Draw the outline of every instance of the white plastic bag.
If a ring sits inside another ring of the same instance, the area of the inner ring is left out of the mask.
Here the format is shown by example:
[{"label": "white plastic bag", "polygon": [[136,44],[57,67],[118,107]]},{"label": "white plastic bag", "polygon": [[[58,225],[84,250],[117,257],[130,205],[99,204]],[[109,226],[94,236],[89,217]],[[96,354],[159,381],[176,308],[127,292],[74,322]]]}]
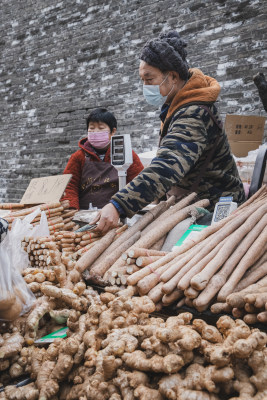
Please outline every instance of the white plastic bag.
[{"label": "white plastic bag", "polygon": [[[46,215],[44,211],[41,212],[40,208],[37,209],[23,219],[17,219],[12,223],[12,227],[8,234],[9,240],[7,245],[9,246],[12,259],[12,265],[22,271],[29,266],[29,261],[28,254],[22,249],[21,245],[21,241],[26,237],[30,237],[49,236],[49,230]],[[41,217],[40,222],[37,226],[33,226],[31,223],[36,217],[36,216],[41,213]]]},{"label": "white plastic bag", "polygon": [[4,219],[0,217],[0,242],[6,237],[8,230],[8,225],[9,225],[7,221]]},{"label": "white plastic bag", "polygon": [[22,249],[21,244],[22,239],[28,236],[32,237],[49,236],[49,230],[45,212],[41,212],[40,224],[34,226],[30,224],[42,210],[38,209],[22,219],[16,219],[7,235],[0,244],[0,320],[13,320],[28,311],[31,307],[35,300],[33,293],[28,289],[27,285],[22,276],[21,273],[29,264],[28,254]]},{"label": "white plastic bag", "polygon": [[8,243],[8,234],[0,246],[0,320],[13,320],[29,310],[35,300],[33,293],[28,288],[26,283],[21,275],[21,271],[12,264],[13,257],[10,253],[11,248]]}]

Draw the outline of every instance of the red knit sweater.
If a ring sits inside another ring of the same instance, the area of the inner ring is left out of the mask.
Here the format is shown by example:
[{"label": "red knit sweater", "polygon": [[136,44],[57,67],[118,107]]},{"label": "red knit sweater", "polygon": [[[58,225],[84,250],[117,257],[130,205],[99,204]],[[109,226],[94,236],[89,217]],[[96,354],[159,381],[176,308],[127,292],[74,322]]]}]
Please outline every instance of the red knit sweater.
[{"label": "red knit sweater", "polygon": [[[80,183],[83,169],[85,161],[85,152],[90,154],[91,158],[93,162],[102,162],[98,156],[93,150],[86,142],[88,138],[83,138],[85,139],[80,140],[79,145],[80,149],[71,155],[69,160],[64,171],[64,174],[72,174],[72,177],[65,191],[65,194],[62,200],[70,200],[70,207],[77,209],[80,209],[79,204],[79,195]],[[137,176],[144,168],[137,154],[133,150],[133,161],[132,165],[128,168],[127,173],[127,183]],[[105,155],[104,162],[110,162],[110,146]]]}]

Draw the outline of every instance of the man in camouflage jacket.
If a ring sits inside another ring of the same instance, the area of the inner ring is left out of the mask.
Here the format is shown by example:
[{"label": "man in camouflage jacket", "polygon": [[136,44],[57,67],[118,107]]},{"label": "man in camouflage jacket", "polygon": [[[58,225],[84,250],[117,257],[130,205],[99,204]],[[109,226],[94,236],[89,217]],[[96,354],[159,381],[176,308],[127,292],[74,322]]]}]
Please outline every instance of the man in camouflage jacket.
[{"label": "man in camouflage jacket", "polygon": [[210,211],[221,196],[233,196],[233,200],[240,204],[245,200],[244,190],[224,131],[215,104],[220,91],[220,86],[216,80],[203,74],[199,69],[189,69],[186,60],[185,43],[174,30],[147,43],[142,52],[139,72],[144,84],[144,95],[149,103],[158,105],[161,98],[164,103],[160,116],[162,121],[160,135],[160,145],[156,155],[149,167],[145,168],[134,180],[112,197],[111,202],[101,210],[98,228],[104,232],[117,222],[119,214],[130,217],[155,200],[161,198],[171,189],[178,189],[182,193],[196,191],[199,199],[206,198],[210,200]]}]

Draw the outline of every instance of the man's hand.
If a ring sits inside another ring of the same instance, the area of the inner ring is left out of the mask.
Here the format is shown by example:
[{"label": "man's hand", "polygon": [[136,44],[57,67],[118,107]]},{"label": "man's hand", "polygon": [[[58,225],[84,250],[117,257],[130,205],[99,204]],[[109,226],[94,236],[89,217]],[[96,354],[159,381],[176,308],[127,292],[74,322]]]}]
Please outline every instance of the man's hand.
[{"label": "man's hand", "polygon": [[119,214],[116,208],[110,203],[109,203],[101,209],[101,210],[93,221],[91,221],[91,224],[96,224],[94,223],[98,222],[98,224],[94,231],[98,231],[104,234],[105,233],[112,228],[118,226]]}]

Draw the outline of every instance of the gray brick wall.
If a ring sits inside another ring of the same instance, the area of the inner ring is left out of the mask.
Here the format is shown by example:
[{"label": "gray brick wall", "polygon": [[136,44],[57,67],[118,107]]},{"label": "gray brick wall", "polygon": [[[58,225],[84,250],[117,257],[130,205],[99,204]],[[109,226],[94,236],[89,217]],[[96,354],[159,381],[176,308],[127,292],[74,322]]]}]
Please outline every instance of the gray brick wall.
[{"label": "gray brick wall", "polygon": [[138,0],[89,0],[64,0],[58,2],[50,0],[2,0],[0,19],[0,46],[1,50],[0,73],[0,161],[1,165],[0,186],[0,201],[19,201],[31,178],[62,173],[70,154],[76,150],[78,140],[86,135],[85,118],[91,109],[97,106],[107,106],[118,118],[118,132],[131,134],[135,151],[147,151],[157,146],[159,123],[158,112],[144,102],[138,74],[139,56],[140,50],[147,39],[157,36],[160,32],[171,29],[177,29],[188,43],[188,59],[191,66],[202,68],[203,72],[216,78],[222,86],[219,104],[223,117],[228,113],[241,113],[266,115],[261,104],[257,90],[252,80],[253,75],[260,71],[266,73],[267,62],[266,51],[266,0],[191,0],[187,1],[155,0],[142,1]]}]

